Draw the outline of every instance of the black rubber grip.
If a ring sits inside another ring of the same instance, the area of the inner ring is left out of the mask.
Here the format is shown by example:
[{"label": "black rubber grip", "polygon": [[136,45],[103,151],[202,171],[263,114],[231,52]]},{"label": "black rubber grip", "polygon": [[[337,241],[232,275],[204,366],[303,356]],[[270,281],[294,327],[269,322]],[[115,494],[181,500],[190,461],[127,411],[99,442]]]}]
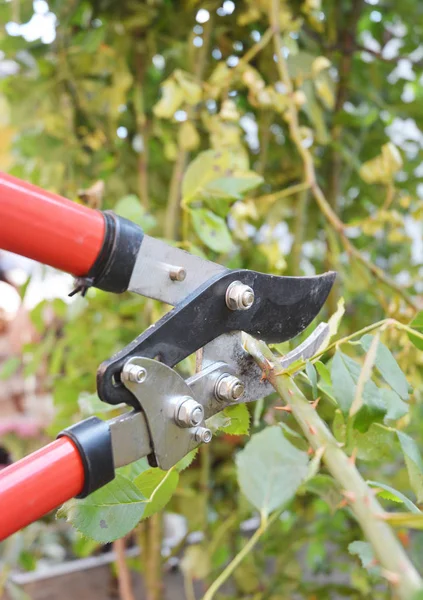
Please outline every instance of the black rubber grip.
[{"label": "black rubber grip", "polygon": [[84,467],[84,473],[85,477],[83,490],[76,498],[84,498],[114,479],[115,473],[110,429],[108,423],[96,417],[92,417],[71,426],[59,433],[58,438],[63,437],[68,437],[77,447],[81,457]]},{"label": "black rubber grip", "polygon": [[102,212],[105,222],[105,233],[102,247],[95,262],[88,273],[84,276],[76,279],[76,286],[69,296],[81,292],[83,296],[91,286],[113,293],[121,293],[127,290],[138,254],[144,235],[143,230],[136,224],[110,211]]}]

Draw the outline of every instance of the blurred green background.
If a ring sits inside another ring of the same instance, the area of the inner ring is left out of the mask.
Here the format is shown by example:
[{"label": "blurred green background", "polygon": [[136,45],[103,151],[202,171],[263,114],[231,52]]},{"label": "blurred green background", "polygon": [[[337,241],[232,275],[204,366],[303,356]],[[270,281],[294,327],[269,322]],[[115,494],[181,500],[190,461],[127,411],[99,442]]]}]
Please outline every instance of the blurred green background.
[{"label": "blurred green background", "polygon": [[[320,318],[345,311],[338,325],[342,338],[387,317],[409,324],[422,308],[423,282],[423,4],[418,0],[206,0],[55,0],[0,1],[0,169],[93,208],[111,209],[141,225],[148,234],[225,265],[284,275],[309,275],[335,269],[339,278]],[[86,539],[66,522],[49,516],[0,545],[0,591],[12,598],[82,597],[163,598],[199,598],[257,527],[257,511],[239,490],[235,457],[248,440],[247,430],[255,434],[280,421],[297,430],[291,416],[274,409],[281,402],[274,396],[249,407],[237,423],[217,423],[221,430],[176,479],[165,510],[146,519],[113,550],[122,558],[125,543],[134,577],[132,590],[122,588],[122,574],[100,562],[111,548]],[[165,313],[163,305],[129,294],[116,296],[91,289],[85,298],[67,299],[72,279],[2,252],[0,256],[0,405],[1,459],[5,465],[52,439],[59,430],[93,413],[109,418],[115,412],[101,405],[95,394],[96,367]],[[274,600],[293,598],[391,598],[386,582],[367,556],[349,545],[363,538],[348,510],[340,510],[341,497],[325,474],[287,504],[283,515],[238,568],[217,597]],[[384,434],[375,435],[371,422],[347,444],[332,373],[332,351],[322,359],[328,370],[319,370],[322,413],[350,454],[356,448],[363,477],[396,487],[418,504],[423,487],[421,470],[412,483],[400,448],[390,435],[393,426],[408,432],[421,448],[423,346],[393,326],[381,334],[407,377],[411,392],[409,406],[384,420]],[[423,533],[404,529],[398,533],[417,567],[423,571]],[[87,557],[97,561],[88,572],[83,561],[66,584],[58,570],[57,587],[43,579],[50,570]],[[362,364],[363,352],[351,343],[342,350]],[[194,356],[180,366],[185,375],[195,372]],[[134,477],[146,468],[145,461],[126,474]],[[310,381],[299,381],[312,400]],[[387,492],[386,508],[396,507]]]}]

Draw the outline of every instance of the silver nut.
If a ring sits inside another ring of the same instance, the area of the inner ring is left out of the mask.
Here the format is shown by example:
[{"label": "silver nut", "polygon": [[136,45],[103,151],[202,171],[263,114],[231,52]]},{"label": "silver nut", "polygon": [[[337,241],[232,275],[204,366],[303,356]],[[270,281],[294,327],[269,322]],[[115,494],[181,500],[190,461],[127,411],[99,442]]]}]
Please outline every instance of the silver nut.
[{"label": "silver nut", "polygon": [[137,383],[143,383],[147,377],[147,373],[146,369],[138,365],[132,364],[125,364],[122,371],[122,380]]},{"label": "silver nut", "polygon": [[229,285],[227,289],[225,298],[227,307],[231,310],[248,310],[253,305],[255,297],[253,289],[251,287],[241,283],[240,281],[234,281]]},{"label": "silver nut", "polygon": [[183,267],[177,266],[172,266],[169,272],[169,276],[172,281],[176,281],[181,282],[185,280],[187,274],[185,269]]},{"label": "silver nut", "polygon": [[194,437],[197,442],[205,443],[209,443],[211,441],[212,437],[212,433],[210,429],[202,427],[198,427],[194,433]]},{"label": "silver nut", "polygon": [[181,399],[176,408],[175,415],[175,419],[178,425],[185,427],[190,427],[197,426],[203,421],[204,417],[204,411],[203,406],[190,397],[186,396]]},{"label": "silver nut", "polygon": [[230,401],[234,401],[240,398],[244,392],[245,388],[244,384],[235,376],[228,374],[223,374],[216,383],[215,390],[215,395],[217,399],[222,400]]}]

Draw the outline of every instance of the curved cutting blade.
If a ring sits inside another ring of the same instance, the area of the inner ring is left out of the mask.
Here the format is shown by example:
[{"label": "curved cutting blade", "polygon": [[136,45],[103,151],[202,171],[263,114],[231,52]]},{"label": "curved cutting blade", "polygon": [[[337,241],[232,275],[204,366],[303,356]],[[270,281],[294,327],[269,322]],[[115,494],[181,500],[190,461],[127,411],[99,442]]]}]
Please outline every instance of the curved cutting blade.
[{"label": "curved cutting blade", "polygon": [[[335,280],[336,274],[332,272],[314,277],[281,277],[245,270],[235,270],[221,273],[210,279],[198,288],[161,319],[108,361],[103,362],[98,371],[97,378],[98,393],[101,399],[111,404],[126,403],[131,405],[135,402],[132,395],[120,382],[120,373],[126,360],[133,356],[152,358],[158,357],[160,361],[171,367],[222,334],[234,331],[243,331],[268,342],[281,342],[293,338],[306,328],[317,315],[325,301]],[[235,280],[253,288],[256,299],[249,310],[231,310],[226,306],[225,295],[228,287]]]},{"label": "curved cutting blade", "polygon": [[314,319],[320,311],[328,296],[336,277],[336,272],[329,272],[321,275],[310,277],[280,277],[253,272],[255,277],[251,286],[255,292],[256,299],[252,307],[239,318],[240,329],[268,343],[278,343],[292,339],[304,330]]}]

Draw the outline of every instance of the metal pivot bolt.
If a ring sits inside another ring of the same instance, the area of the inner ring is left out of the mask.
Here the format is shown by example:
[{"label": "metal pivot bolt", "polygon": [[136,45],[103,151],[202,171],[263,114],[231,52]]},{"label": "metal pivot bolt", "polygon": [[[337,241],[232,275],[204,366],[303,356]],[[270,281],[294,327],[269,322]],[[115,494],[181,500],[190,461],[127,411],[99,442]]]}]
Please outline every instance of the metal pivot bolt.
[{"label": "metal pivot bolt", "polygon": [[241,283],[240,281],[234,281],[229,285],[227,289],[225,298],[227,307],[231,310],[248,310],[253,305],[255,297],[253,289],[251,287]]},{"label": "metal pivot bolt", "polygon": [[169,271],[169,276],[172,281],[176,281],[181,282],[185,280],[187,274],[186,269],[180,266],[175,266],[171,265]]},{"label": "metal pivot bolt", "polygon": [[197,442],[208,443],[211,441],[212,437],[212,433],[210,429],[202,427],[198,427],[194,433],[194,437]]},{"label": "metal pivot bolt", "polygon": [[143,383],[147,376],[147,372],[145,368],[135,364],[127,363],[123,367],[121,376],[123,380],[136,383]]},{"label": "metal pivot bolt", "polygon": [[223,374],[216,383],[215,388],[215,395],[218,400],[234,401],[240,398],[244,392],[245,388],[244,384],[235,376],[228,374]]},{"label": "metal pivot bolt", "polygon": [[190,396],[184,396],[178,403],[175,412],[175,420],[177,424],[183,427],[191,427],[199,425],[204,420],[204,410],[202,405],[197,402]]}]

